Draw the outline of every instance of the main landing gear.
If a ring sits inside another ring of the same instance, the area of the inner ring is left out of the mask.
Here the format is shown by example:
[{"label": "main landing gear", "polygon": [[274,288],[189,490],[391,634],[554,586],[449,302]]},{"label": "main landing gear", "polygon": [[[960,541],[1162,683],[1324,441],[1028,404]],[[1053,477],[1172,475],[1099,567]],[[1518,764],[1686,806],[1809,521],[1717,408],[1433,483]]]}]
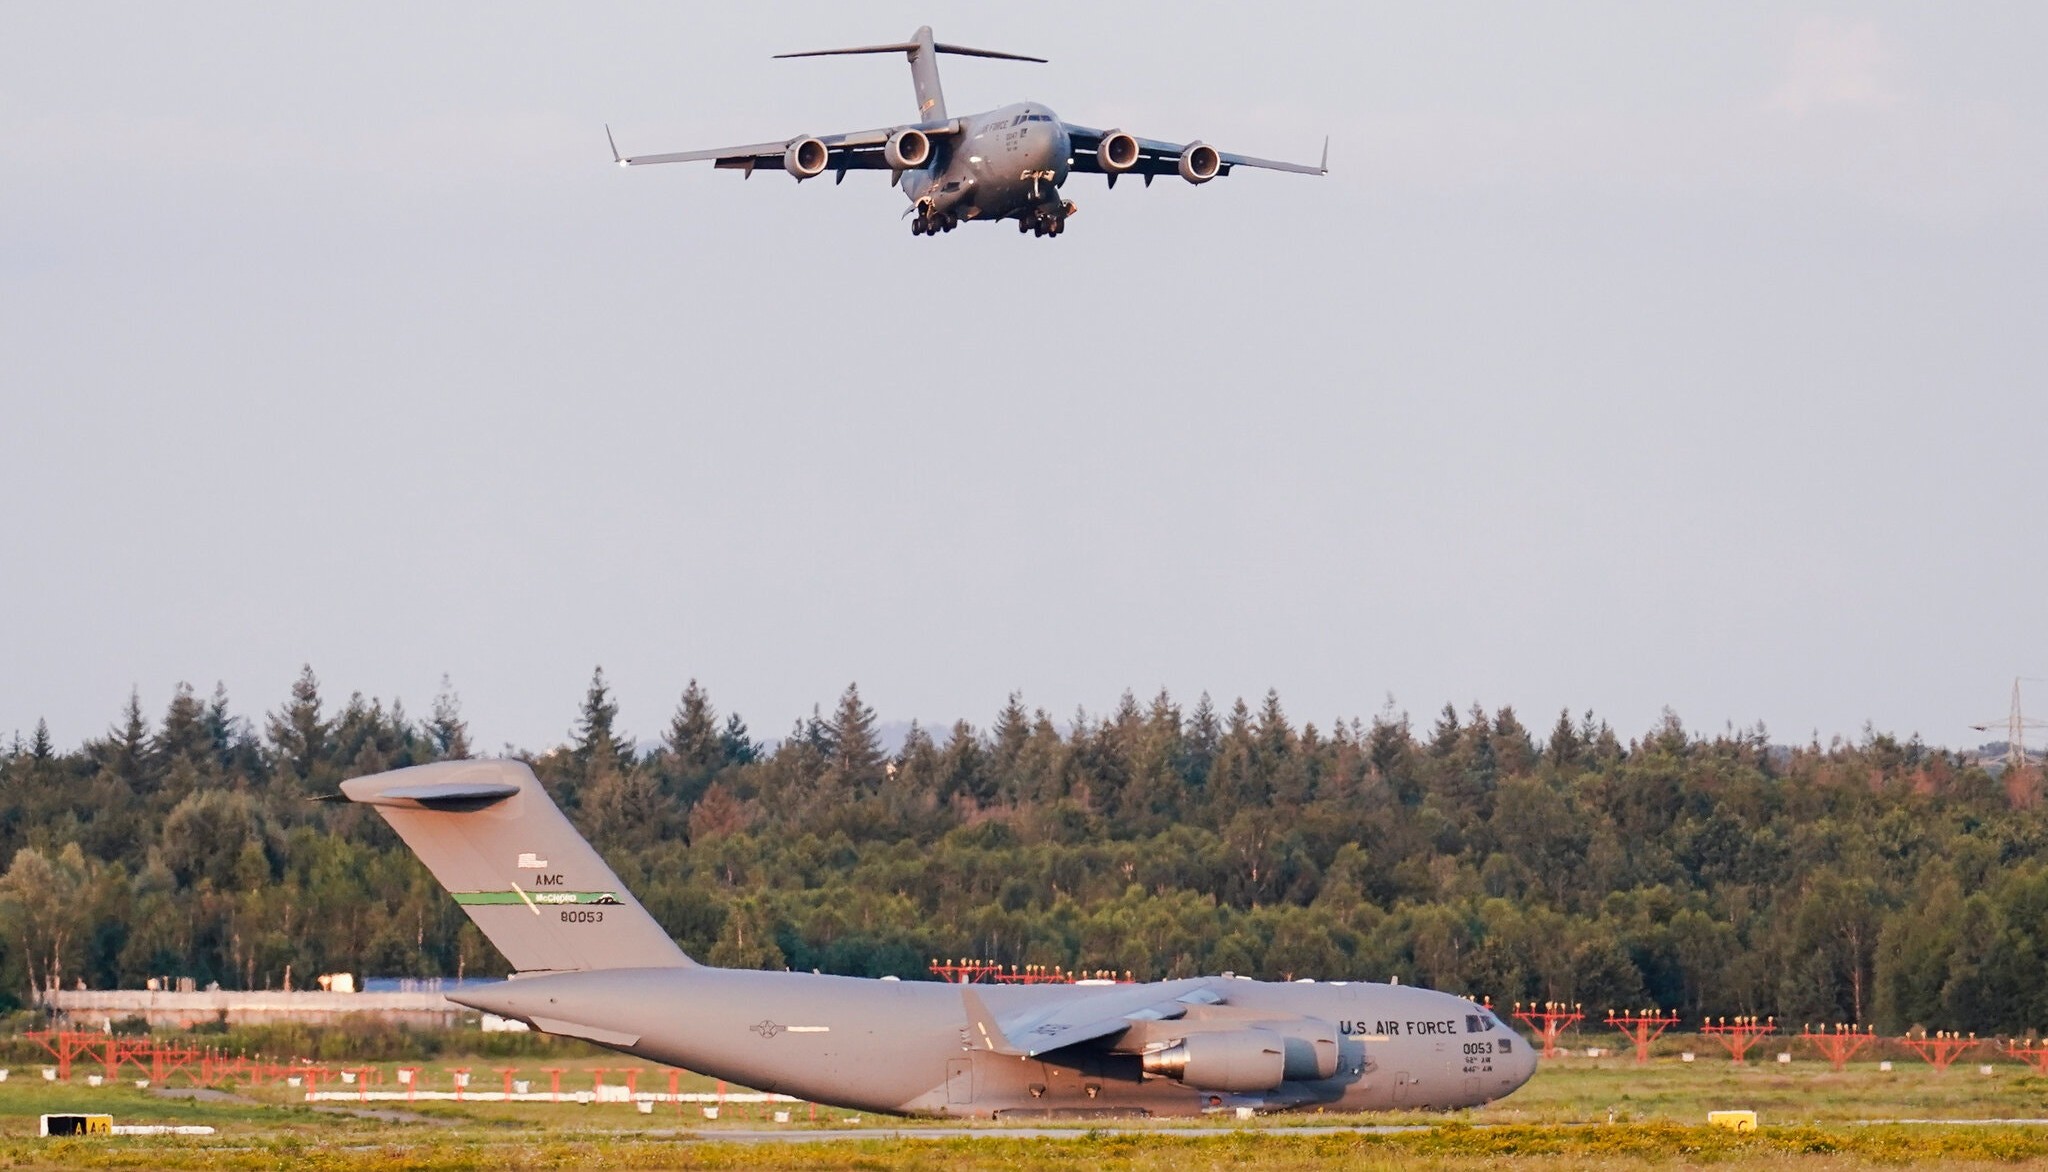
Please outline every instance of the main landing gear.
[{"label": "main landing gear", "polygon": [[912,222],[912,235],[936,235],[942,232],[949,232],[959,225],[960,221],[958,217],[947,213],[941,213],[928,204],[920,204]]},{"label": "main landing gear", "polygon": [[1019,233],[1032,232],[1038,237],[1057,236],[1063,233],[1067,218],[1076,213],[1077,205],[1069,201],[1057,205],[1045,205],[1019,216]]}]

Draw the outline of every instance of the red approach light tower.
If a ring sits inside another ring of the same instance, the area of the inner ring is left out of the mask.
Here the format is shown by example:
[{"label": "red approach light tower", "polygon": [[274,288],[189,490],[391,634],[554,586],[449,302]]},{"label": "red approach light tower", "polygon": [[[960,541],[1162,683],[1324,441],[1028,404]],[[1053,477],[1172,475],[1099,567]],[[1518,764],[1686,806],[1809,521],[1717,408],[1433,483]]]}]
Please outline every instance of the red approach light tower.
[{"label": "red approach light tower", "polygon": [[1527,1007],[1516,1001],[1512,1015],[1541,1037],[1542,1058],[1556,1058],[1559,1052],[1558,1039],[1564,1031],[1577,1025],[1584,1017],[1581,1005],[1558,1002],[1528,1003]]},{"label": "red approach light tower", "polygon": [[2048,1075],[2048,1044],[2039,1039],[2031,1037],[2023,1041],[2018,1040],[2002,1041],[1999,1048],[2010,1057],[2029,1065],[2039,1074]]},{"label": "red approach light tower", "polygon": [[1634,1046],[1637,1064],[1647,1064],[1650,1047],[1659,1036],[1679,1021],[1677,1011],[1645,1010],[1619,1011],[1610,1009],[1605,1019],[1608,1026],[1623,1034]]},{"label": "red approach light tower", "polygon": [[950,958],[942,962],[934,957],[929,966],[929,971],[946,982],[963,984],[986,981],[1000,972],[1002,966],[992,961],[967,959],[963,958],[956,962]]},{"label": "red approach light tower", "polygon": [[1012,965],[1007,973],[999,969],[992,975],[995,982],[1032,985],[1054,983],[1071,983],[1073,978],[1060,966],[1030,965],[1017,966]]},{"label": "red approach light tower", "polygon": [[1966,1035],[1951,1032],[1939,1031],[1931,1035],[1922,1030],[1917,1036],[1911,1033],[1902,1036],[1900,1041],[1936,1068],[1937,1072],[1944,1072],[1963,1054],[1977,1046],[1978,1041],[1973,1033]]},{"label": "red approach light tower", "polygon": [[1848,1063],[1861,1050],[1875,1041],[1874,1027],[1864,1027],[1859,1030],[1857,1026],[1837,1023],[1831,1026],[1823,1025],[1817,1030],[1810,1025],[1804,1025],[1798,1037],[1812,1045],[1826,1057],[1835,1071],[1844,1071]]},{"label": "red approach light tower", "polygon": [[1723,1018],[1703,1022],[1700,1033],[1711,1036],[1729,1052],[1735,1064],[1745,1064],[1747,1052],[1766,1036],[1775,1032],[1775,1021],[1772,1017],[1740,1016],[1733,1018]]},{"label": "red approach light tower", "polygon": [[1013,984],[1071,983],[1085,981],[1131,983],[1136,979],[1130,971],[1118,972],[1111,970],[1082,970],[1068,971],[1060,966],[1030,965],[1011,965],[1007,967],[993,961],[965,959],[949,960],[932,959],[928,970],[948,983],[968,983],[991,982]]}]

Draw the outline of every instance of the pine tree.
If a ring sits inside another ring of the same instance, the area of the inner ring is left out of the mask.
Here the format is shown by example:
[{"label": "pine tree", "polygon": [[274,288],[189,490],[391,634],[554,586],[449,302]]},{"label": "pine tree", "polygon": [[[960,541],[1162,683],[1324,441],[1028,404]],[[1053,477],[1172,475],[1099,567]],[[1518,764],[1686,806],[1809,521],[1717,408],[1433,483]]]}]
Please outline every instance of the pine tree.
[{"label": "pine tree", "polygon": [[330,749],[331,725],[323,716],[318,680],[309,664],[304,666],[291,691],[291,699],[287,706],[268,717],[267,733],[282,774],[303,783],[311,783],[317,773],[324,774]]},{"label": "pine tree", "polygon": [[431,715],[426,724],[426,732],[435,760],[467,759],[472,756],[467,723],[462,719],[459,696],[454,691],[449,677],[445,673],[441,680],[441,687],[434,700]]},{"label": "pine tree", "polygon": [[1529,771],[1537,758],[1533,740],[1528,730],[1520,722],[1512,706],[1504,706],[1494,715],[1491,740],[1493,755],[1500,773],[1505,776],[1519,776]]},{"label": "pine tree", "polygon": [[856,684],[849,684],[827,726],[830,740],[826,780],[831,789],[839,792],[872,793],[883,781],[886,755],[882,750],[876,730],[875,712],[861,701]]},{"label": "pine tree", "polygon": [[1576,765],[1583,747],[1571,718],[1570,709],[1562,708],[1545,747],[1544,756],[1546,761],[1555,768],[1560,770]]},{"label": "pine tree", "polygon": [[252,747],[245,722],[231,714],[224,682],[217,682],[202,719],[202,726],[212,747],[215,761],[222,770],[230,769],[238,755],[246,756]]},{"label": "pine tree", "polygon": [[620,768],[630,768],[636,758],[631,738],[615,729],[619,706],[611,696],[601,665],[595,669],[579,718],[572,755],[579,769],[579,780],[598,765],[613,765]]},{"label": "pine tree", "polygon": [[987,755],[975,729],[964,719],[955,722],[941,754],[939,791],[946,800],[968,800],[980,806],[994,799],[995,791]]},{"label": "pine tree", "polygon": [[1186,763],[1186,778],[1189,786],[1198,789],[1206,785],[1221,743],[1222,729],[1210,696],[1205,690],[1200,696],[1194,711],[1187,720],[1185,739]]},{"label": "pine tree", "polygon": [[1389,695],[1387,702],[1376,716],[1365,738],[1365,754],[1372,773],[1404,805],[1413,806],[1421,803],[1422,791],[1414,770],[1414,748],[1408,716],[1405,712],[1396,713],[1394,699]]},{"label": "pine tree", "polygon": [[145,777],[150,746],[149,726],[142,714],[138,689],[131,688],[130,697],[123,711],[123,723],[110,731],[110,756],[107,767],[132,793],[143,793],[148,783]]},{"label": "pine tree", "polygon": [[726,753],[716,715],[705,691],[693,677],[688,682],[664,736],[658,767],[666,792],[687,804],[695,801],[726,762]]},{"label": "pine tree", "polygon": [[720,735],[721,748],[728,763],[737,766],[753,763],[761,757],[764,748],[752,739],[747,725],[738,712],[729,713],[725,726]]},{"label": "pine tree", "polygon": [[1280,702],[1276,689],[1269,689],[1264,699],[1257,723],[1257,739],[1261,752],[1272,758],[1284,757],[1292,748],[1294,735]]},{"label": "pine tree", "polygon": [[997,716],[992,729],[992,748],[995,772],[1000,776],[1007,777],[1014,772],[1018,758],[1030,736],[1031,728],[1030,716],[1022,704],[1020,692],[1012,692]]},{"label": "pine tree", "polygon": [[886,777],[882,790],[890,815],[898,824],[904,837],[917,837],[918,824],[923,822],[930,809],[943,770],[937,745],[921,724],[913,720],[896,757],[883,765]]},{"label": "pine tree", "polygon": [[1460,742],[1462,730],[1454,704],[1446,702],[1431,733],[1429,746],[1431,755],[1438,758],[1447,758],[1454,754]]},{"label": "pine tree", "polygon": [[28,775],[32,783],[38,786],[46,786],[54,782],[56,753],[45,718],[39,718],[30,742],[28,756],[29,760]]},{"label": "pine tree", "polygon": [[185,763],[192,772],[211,775],[218,760],[213,737],[206,726],[206,709],[196,698],[189,683],[182,681],[176,686],[155,740],[155,755],[161,768],[167,771],[180,763]]}]

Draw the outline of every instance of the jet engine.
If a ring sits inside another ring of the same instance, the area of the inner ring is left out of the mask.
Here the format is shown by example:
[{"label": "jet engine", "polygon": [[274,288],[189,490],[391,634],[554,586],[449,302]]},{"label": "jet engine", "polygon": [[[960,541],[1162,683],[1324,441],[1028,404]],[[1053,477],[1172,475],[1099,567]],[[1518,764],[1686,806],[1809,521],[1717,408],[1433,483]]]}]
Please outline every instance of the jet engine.
[{"label": "jet engine", "polygon": [[1179,175],[1192,184],[1203,184],[1216,177],[1220,170],[1221,162],[1219,151],[1207,144],[1198,141],[1189,144],[1182,152],[1178,165]]},{"label": "jet engine", "polygon": [[1275,1025],[1275,1031],[1282,1036],[1285,1049],[1285,1076],[1288,1081],[1311,1081],[1334,1077],[1338,1067],[1341,1047],[1338,1028],[1328,1022],[1312,1019]]},{"label": "jet engine", "polygon": [[1285,1040],[1275,1032],[1263,1028],[1192,1034],[1169,1046],[1142,1055],[1142,1066],[1145,1073],[1173,1078],[1195,1089],[1232,1092],[1253,1092],[1271,1090],[1286,1080],[1287,1058]]},{"label": "jet engine", "polygon": [[911,170],[921,168],[931,159],[932,151],[931,141],[928,135],[914,128],[907,128],[892,133],[885,144],[884,157],[891,170]]},{"label": "jet engine", "polygon": [[1114,175],[1128,171],[1137,164],[1141,156],[1141,148],[1136,138],[1124,130],[1114,130],[1103,133],[1096,152],[1100,166],[1104,172]]},{"label": "jet engine", "polygon": [[799,181],[819,175],[826,169],[830,155],[829,148],[817,137],[804,137],[791,142],[785,151],[784,168]]}]

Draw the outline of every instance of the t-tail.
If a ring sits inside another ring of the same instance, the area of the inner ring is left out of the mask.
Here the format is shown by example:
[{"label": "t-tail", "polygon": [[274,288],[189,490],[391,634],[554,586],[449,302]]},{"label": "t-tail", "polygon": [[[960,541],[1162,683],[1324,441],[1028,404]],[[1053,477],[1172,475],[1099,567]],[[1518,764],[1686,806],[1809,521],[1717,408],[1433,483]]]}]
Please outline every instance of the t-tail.
[{"label": "t-tail", "polygon": [[612,870],[563,815],[525,763],[505,760],[466,760],[419,766],[349,780],[340,787],[346,799],[374,807],[519,973],[686,966],[693,963],[623,885]]},{"label": "t-tail", "polygon": [[945,121],[948,117],[935,57],[940,53],[1040,63],[1046,63],[1042,58],[936,42],[930,26],[921,26],[907,42],[837,49],[778,54],[777,58],[786,58],[903,52],[910,63],[921,122]]}]

